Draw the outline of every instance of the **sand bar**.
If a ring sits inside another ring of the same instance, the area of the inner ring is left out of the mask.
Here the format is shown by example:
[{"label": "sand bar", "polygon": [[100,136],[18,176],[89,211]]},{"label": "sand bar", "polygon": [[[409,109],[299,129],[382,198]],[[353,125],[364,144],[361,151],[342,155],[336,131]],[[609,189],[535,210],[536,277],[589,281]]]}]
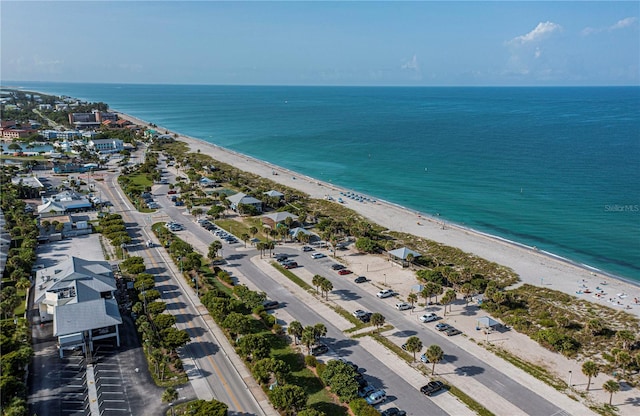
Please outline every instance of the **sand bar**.
[{"label": "sand bar", "polygon": [[[535,249],[426,216],[400,206],[371,197],[376,202],[359,202],[344,197],[340,194],[351,191],[224,148],[201,140],[183,135],[159,126],[155,130],[178,134],[178,140],[187,143],[192,151],[199,151],[219,161],[272,180],[283,185],[299,190],[319,199],[330,197],[336,202],[341,196],[345,205],[372,221],[391,230],[408,233],[425,238],[472,253],[490,261],[512,268],[520,276],[521,282],[563,292],[588,301],[620,309],[640,317],[640,283],[624,280]],[[122,117],[142,126],[148,126],[150,123],[127,114],[112,109]]]}]

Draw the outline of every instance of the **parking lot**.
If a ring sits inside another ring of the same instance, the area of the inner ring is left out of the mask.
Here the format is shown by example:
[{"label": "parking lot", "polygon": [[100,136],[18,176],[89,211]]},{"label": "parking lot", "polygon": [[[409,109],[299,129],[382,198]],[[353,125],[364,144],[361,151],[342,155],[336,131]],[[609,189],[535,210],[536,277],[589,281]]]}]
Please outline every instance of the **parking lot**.
[{"label": "parking lot", "polygon": [[110,416],[119,416],[132,414],[128,401],[127,391],[121,368],[121,364],[119,356],[113,346],[104,344],[99,346],[94,357],[94,375],[98,405],[101,415]]}]

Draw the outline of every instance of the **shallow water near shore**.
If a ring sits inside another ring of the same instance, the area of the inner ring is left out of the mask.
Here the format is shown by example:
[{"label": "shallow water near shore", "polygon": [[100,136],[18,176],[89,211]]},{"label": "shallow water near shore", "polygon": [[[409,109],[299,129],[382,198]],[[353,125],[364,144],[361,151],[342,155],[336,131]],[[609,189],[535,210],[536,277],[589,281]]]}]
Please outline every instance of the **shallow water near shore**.
[{"label": "shallow water near shore", "polygon": [[531,246],[640,283],[640,87],[594,88],[397,88],[201,86],[29,83],[13,84],[48,93],[108,103],[111,107],[173,130],[295,171],[429,215]]}]

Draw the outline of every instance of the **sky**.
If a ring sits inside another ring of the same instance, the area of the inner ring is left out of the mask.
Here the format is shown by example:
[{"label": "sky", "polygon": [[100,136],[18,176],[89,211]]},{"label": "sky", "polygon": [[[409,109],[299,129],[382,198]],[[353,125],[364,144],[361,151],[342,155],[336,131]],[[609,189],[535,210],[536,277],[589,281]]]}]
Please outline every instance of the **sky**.
[{"label": "sky", "polygon": [[0,82],[16,81],[179,84],[260,85],[544,86],[640,85],[640,1],[495,1],[412,1],[341,2],[289,1],[282,2],[156,1],[2,1],[0,5]]}]

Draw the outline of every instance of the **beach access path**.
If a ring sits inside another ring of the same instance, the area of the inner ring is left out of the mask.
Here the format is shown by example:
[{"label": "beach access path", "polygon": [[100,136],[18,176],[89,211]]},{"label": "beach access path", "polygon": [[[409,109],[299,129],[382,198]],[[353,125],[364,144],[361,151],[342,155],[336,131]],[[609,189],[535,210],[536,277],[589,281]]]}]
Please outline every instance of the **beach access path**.
[{"label": "beach access path", "polygon": [[[391,230],[408,233],[454,247],[512,269],[520,276],[521,282],[563,292],[592,302],[623,309],[630,314],[640,317],[640,298],[640,285],[602,275],[595,271],[566,261],[535,249],[519,245],[491,236],[425,216],[399,206],[382,201],[370,202],[359,202],[343,197],[345,206],[357,212],[371,221]],[[207,154],[219,161],[306,193],[311,197],[321,199],[330,197],[337,202],[341,192],[345,193],[350,191],[300,174],[269,163],[193,138],[160,127],[156,128],[160,131],[167,131],[178,136],[177,140],[186,142],[192,151]],[[118,112],[120,116],[142,126],[150,124],[127,114]],[[602,283],[606,283],[606,295],[595,298],[596,287],[603,287]],[[584,293],[587,288],[592,293]]]}]

